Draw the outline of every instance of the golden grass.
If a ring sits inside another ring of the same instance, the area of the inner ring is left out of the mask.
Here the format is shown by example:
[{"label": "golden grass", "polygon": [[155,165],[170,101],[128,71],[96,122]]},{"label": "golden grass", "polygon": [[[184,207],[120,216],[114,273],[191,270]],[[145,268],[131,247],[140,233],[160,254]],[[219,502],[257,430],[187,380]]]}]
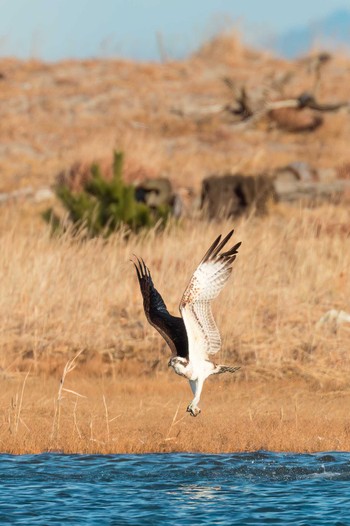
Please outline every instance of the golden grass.
[{"label": "golden grass", "polygon": [[[5,225],[0,240],[0,266],[3,270],[0,285],[1,342],[3,351],[0,362],[5,370],[11,360],[20,360],[24,357],[33,362],[33,367],[40,370],[42,359],[60,352],[65,364],[71,350],[83,348],[103,356],[105,360],[134,356],[141,362],[159,359],[164,346],[162,340],[146,323],[135,273],[129,257],[134,253],[141,255],[151,269],[156,286],[160,289],[170,310],[176,313],[180,298],[193,270],[211,241],[221,232],[229,231],[233,223],[209,223],[197,221],[188,221],[178,226],[171,226],[161,233],[150,232],[143,237],[132,236],[126,242],[121,232],[107,241],[98,239],[82,242],[68,238],[52,239],[46,226],[43,230],[21,232],[16,223],[8,230]],[[214,306],[215,314],[223,335],[223,355],[256,367],[280,369],[301,363],[312,370],[314,359],[323,360],[325,368],[336,363],[347,363],[347,329],[341,326],[335,335],[325,329],[317,332],[315,326],[318,319],[330,308],[347,309],[350,290],[348,271],[350,267],[349,237],[339,227],[349,221],[347,207],[328,205],[315,210],[276,208],[273,215],[262,219],[253,217],[237,222],[235,240],[243,240],[230,284]]]},{"label": "golden grass", "polygon": [[55,451],[70,453],[133,453],[178,451],[223,452],[264,450],[307,452],[350,449],[350,420],[348,410],[350,399],[350,390],[334,391],[316,390],[302,382],[280,381],[275,383],[251,382],[220,378],[211,379],[206,383],[201,402],[202,413],[194,419],[185,411],[191,395],[188,383],[169,372],[150,377],[108,378],[91,379],[71,376],[66,382],[67,390],[61,400],[59,426],[57,421],[56,402],[59,382],[51,378],[29,377],[24,385],[25,378],[15,377],[3,379],[0,403],[2,418],[0,430],[0,450],[16,454]]},{"label": "golden grass", "polygon": [[[170,226],[163,232],[125,239],[121,232],[107,241],[96,239],[85,242],[66,237],[51,239],[47,227],[22,229],[20,221],[16,223],[14,211],[3,209],[0,236],[0,318],[0,364],[3,376],[1,404],[3,419],[0,435],[2,451],[31,452],[51,449],[69,451],[134,452],[168,450],[226,451],[262,448],[282,450],[349,449],[347,406],[349,394],[349,325],[316,327],[317,320],[330,308],[349,310],[350,284],[349,275],[350,261],[349,236],[341,227],[349,222],[348,208],[340,204],[311,209],[275,208],[271,216],[259,219],[251,217],[232,223],[208,223],[193,220]],[[214,305],[215,316],[223,338],[220,362],[242,366],[234,377],[209,380],[205,386],[202,404],[203,412],[196,420],[183,413],[192,396],[187,382],[167,370],[168,351],[162,339],[146,321],[134,269],[129,260],[133,253],[141,255],[150,267],[156,286],[161,292],[171,312],[176,312],[180,298],[193,270],[212,239],[236,226],[235,240],[243,240],[230,282]],[[66,375],[63,389],[59,392],[59,381],[65,365],[78,353],[77,368]]]},{"label": "golden grass", "polygon": [[[317,321],[331,308],[350,311],[350,249],[348,204],[344,203],[312,209],[301,209],[276,206],[266,218],[247,217],[236,222],[207,223],[191,218],[160,233],[150,232],[142,237],[116,235],[107,240],[52,239],[39,214],[41,205],[9,204],[0,207],[0,290],[1,450],[17,453],[56,450],[83,452],[126,452],[192,450],[215,452],[263,448],[281,450],[349,449],[348,399],[349,395],[349,325],[316,327]],[[53,184],[59,170],[68,169],[73,162],[110,161],[113,147],[126,151],[126,178],[167,175],[181,195],[198,192],[204,176],[226,171],[258,174],[296,160],[309,162],[315,168],[342,167],[342,177],[349,162],[350,121],[346,111],[326,115],[324,124],[312,134],[288,134],[261,120],[255,127],[235,128],[229,115],[200,116],[203,108],[232,102],[232,95],[221,79],[228,76],[249,90],[270,88],[279,75],[291,74],[282,94],[270,93],[272,98],[296,96],[313,87],[314,79],[303,62],[290,62],[245,49],[235,36],[222,35],[184,62],[160,64],[137,64],[120,60],[74,61],[46,64],[36,61],[1,60],[1,122],[1,191]],[[224,341],[220,361],[242,367],[233,377],[210,379],[205,385],[202,402],[203,413],[195,419],[183,412],[192,396],[187,383],[166,368],[168,352],[164,341],[146,322],[134,269],[129,260],[133,252],[144,258],[171,312],[177,312],[179,300],[191,274],[210,242],[221,232],[236,227],[235,239],[243,241],[230,283],[213,306]],[[323,73],[317,96],[322,103],[347,99],[350,72],[347,59],[335,55]],[[63,385],[59,381],[68,362]]]}]

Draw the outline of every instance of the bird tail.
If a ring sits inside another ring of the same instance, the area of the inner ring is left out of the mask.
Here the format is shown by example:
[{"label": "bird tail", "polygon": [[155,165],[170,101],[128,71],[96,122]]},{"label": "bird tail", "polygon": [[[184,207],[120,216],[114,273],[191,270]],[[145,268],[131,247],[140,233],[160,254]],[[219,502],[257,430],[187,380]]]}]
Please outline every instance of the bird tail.
[{"label": "bird tail", "polygon": [[240,369],[240,367],[235,367],[224,365],[216,365],[214,370],[213,370],[212,374],[221,374],[227,372],[233,373]]}]

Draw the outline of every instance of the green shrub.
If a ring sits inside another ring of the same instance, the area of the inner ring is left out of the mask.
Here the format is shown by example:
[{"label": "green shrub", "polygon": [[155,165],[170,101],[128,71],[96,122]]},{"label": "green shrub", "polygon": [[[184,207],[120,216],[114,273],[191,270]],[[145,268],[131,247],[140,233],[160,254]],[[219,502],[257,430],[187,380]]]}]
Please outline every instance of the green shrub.
[{"label": "green shrub", "polygon": [[[74,192],[65,185],[58,185],[55,190],[55,194],[68,212],[68,216],[70,227],[75,232],[85,229],[89,237],[100,236],[107,236],[122,226],[126,226],[136,232],[143,228],[151,227],[158,223],[166,223],[170,213],[170,207],[166,206],[151,208],[146,204],[135,199],[135,186],[125,184],[122,178],[123,164],[123,153],[116,151],[114,155],[113,166],[113,178],[109,181],[104,177],[98,164],[92,164],[91,169],[91,177],[84,183],[82,192]],[[50,209],[43,214],[44,219],[49,222],[55,232],[66,231],[63,221]]]}]

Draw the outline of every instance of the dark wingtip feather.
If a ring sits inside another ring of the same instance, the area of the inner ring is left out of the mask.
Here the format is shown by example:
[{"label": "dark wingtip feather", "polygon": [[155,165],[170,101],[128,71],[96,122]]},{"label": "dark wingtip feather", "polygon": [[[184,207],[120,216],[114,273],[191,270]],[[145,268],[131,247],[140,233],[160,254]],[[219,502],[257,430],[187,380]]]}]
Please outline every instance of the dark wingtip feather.
[{"label": "dark wingtip feather", "polygon": [[143,266],[143,270],[146,277],[150,277],[150,272],[143,259],[141,257],[141,259]]},{"label": "dark wingtip feather", "polygon": [[238,243],[231,248],[231,249],[226,252],[222,253],[220,257],[223,258],[230,256],[237,253],[239,248],[240,247],[242,242],[238,242]]},{"label": "dark wingtip feather", "polygon": [[134,256],[137,262],[135,264],[135,261],[131,260],[134,265],[140,282],[146,278],[148,281],[152,283],[152,281],[151,274],[149,269],[142,258],[137,257],[134,253],[133,255]]},{"label": "dark wingtip feather", "polygon": [[211,256],[211,258],[215,258],[226,244],[232,236],[234,232],[234,229],[232,229],[221,242],[215,249],[212,253]]},{"label": "dark wingtip feather", "polygon": [[136,255],[134,254],[133,253],[133,257],[136,258],[136,262],[132,259],[129,260],[133,263],[133,264],[136,270],[138,278],[139,278],[139,280],[141,279],[140,270],[138,264],[138,259]]},{"label": "dark wingtip feather", "polygon": [[201,263],[204,263],[210,260],[214,260],[215,258],[219,257],[219,259],[225,259],[232,256],[232,255],[236,254],[238,249],[242,242],[237,243],[234,247],[223,253],[221,255],[220,252],[227,243],[231,238],[234,232],[233,228],[225,237],[225,238],[221,240],[221,235],[217,238],[207,251],[202,260]]},{"label": "dark wingtip feather", "polygon": [[226,259],[225,263],[225,267],[230,267],[230,266],[236,258],[236,255],[234,255],[232,256],[227,259]]},{"label": "dark wingtip feather", "polygon": [[212,244],[208,250],[205,254],[201,262],[202,263],[206,262],[210,257],[212,253],[215,249],[219,243],[221,239],[221,235],[220,234]]},{"label": "dark wingtip feather", "polygon": [[[136,270],[137,275],[139,283],[141,280],[141,275],[140,270],[135,262],[136,261],[134,261],[130,259],[130,260],[133,264]],[[135,256],[137,260],[137,258],[135,255],[134,258]]]},{"label": "dark wingtip feather", "polygon": [[134,253],[133,255],[136,259],[137,262],[130,260],[134,265],[136,270],[139,281],[141,282],[142,279],[146,277],[150,277],[150,273],[142,258],[138,258]]}]

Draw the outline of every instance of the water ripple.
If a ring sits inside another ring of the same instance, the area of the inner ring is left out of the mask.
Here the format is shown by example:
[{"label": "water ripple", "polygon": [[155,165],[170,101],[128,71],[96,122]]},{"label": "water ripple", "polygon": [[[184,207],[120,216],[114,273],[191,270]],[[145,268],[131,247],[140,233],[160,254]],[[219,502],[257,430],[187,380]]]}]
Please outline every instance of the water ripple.
[{"label": "water ripple", "polygon": [[329,526],[350,526],[350,453],[328,453],[303,455],[258,452],[226,455],[194,454],[102,455],[76,455],[50,454],[14,456],[0,454],[0,524],[39,524],[134,525],[201,524],[210,525],[231,524],[244,525],[281,524]]}]

